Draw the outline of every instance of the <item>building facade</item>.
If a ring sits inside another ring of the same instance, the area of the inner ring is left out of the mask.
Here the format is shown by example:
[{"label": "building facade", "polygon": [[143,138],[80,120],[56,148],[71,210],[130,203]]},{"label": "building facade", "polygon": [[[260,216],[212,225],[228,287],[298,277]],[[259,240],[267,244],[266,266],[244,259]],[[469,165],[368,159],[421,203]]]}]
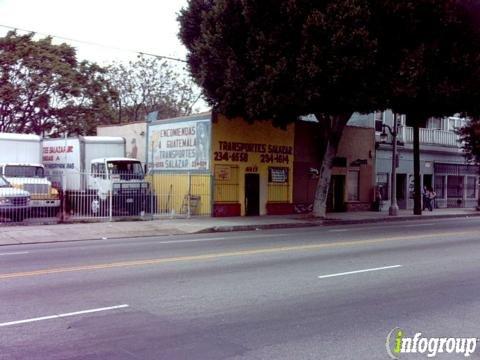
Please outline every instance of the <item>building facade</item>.
[{"label": "building facade", "polygon": [[[456,207],[475,207],[478,202],[478,191],[479,167],[466,162],[456,130],[466,124],[466,119],[458,117],[449,117],[441,119],[429,119],[425,128],[420,128],[420,162],[421,186],[431,187],[436,193],[435,206],[439,208]],[[413,176],[413,128],[406,126],[405,117],[397,115],[398,130],[397,145],[398,153],[396,183],[396,193],[399,209],[412,209],[414,193]],[[388,209],[391,199],[392,143],[391,135],[387,130],[388,139],[385,144],[380,139],[383,124],[393,127],[394,114],[390,111],[374,113],[373,118],[375,123],[377,148],[376,153],[376,185],[382,195],[383,210]]]},{"label": "building facade", "polygon": [[[309,116],[282,129],[273,126],[269,120],[250,124],[239,118],[231,119],[207,112],[190,116],[115,126],[98,127],[98,134],[122,136],[126,138],[128,155],[144,161],[158,199],[158,207],[162,212],[176,214],[193,208],[197,214],[226,216],[307,213],[312,210],[324,145],[323,136],[318,131],[315,117]],[[384,126],[393,127],[394,114],[390,111],[366,114],[353,114],[344,130],[333,166],[327,206],[328,212],[378,210],[387,210],[391,202],[392,140],[389,133],[386,141],[381,141]],[[426,128],[420,129],[422,186],[432,187],[438,195],[434,203],[436,207],[475,207],[478,202],[479,167],[465,162],[455,129],[464,125],[466,121],[458,116],[442,119],[429,119]],[[398,116],[396,195],[400,209],[413,209],[413,128],[406,126],[405,116]],[[138,144],[136,150],[131,144]]]},{"label": "building facade", "polygon": [[[375,178],[375,132],[373,126],[373,116],[354,114],[349,121],[342,135],[336,157],[333,161],[332,175],[327,203],[327,212],[370,210],[374,200]],[[309,121],[300,121],[296,124],[295,133],[294,187],[294,197],[295,213],[306,213],[311,212],[318,179],[318,172],[320,168],[323,156],[322,151],[324,144],[321,136],[318,132],[315,120],[309,117]]]}]

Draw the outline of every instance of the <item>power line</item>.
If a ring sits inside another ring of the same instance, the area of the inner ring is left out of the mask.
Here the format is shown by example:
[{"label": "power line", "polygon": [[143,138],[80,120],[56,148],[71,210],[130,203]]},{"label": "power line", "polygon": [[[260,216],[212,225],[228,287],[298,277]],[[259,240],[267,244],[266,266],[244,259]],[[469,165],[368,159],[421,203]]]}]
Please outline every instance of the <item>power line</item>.
[{"label": "power line", "polygon": [[148,56],[174,61],[186,63],[186,60],[167,56],[148,53],[129,49],[121,48],[89,41],[81,40],[50,34],[43,33],[31,30],[23,29],[18,27],[14,27],[6,25],[1,25],[0,23],[0,27],[10,29],[16,31],[21,31],[29,33],[32,33],[44,36],[48,36],[53,38],[80,43],[88,45],[95,46],[112,49],[120,51],[130,52],[142,55]]}]

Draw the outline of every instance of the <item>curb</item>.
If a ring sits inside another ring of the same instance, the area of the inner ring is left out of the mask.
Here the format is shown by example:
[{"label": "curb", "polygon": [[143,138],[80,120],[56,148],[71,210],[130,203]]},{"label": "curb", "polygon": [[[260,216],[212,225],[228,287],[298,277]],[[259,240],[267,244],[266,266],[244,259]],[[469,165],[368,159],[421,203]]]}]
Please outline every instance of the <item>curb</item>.
[{"label": "curb", "polygon": [[477,215],[476,213],[466,215],[462,214],[453,214],[428,216],[413,215],[398,217],[386,217],[371,219],[346,220],[330,218],[324,219],[313,219],[308,222],[286,224],[284,223],[273,224],[245,225],[221,226],[212,227],[200,230],[201,231],[194,232],[198,234],[205,233],[230,232],[237,231],[250,231],[276,229],[299,228],[326,226],[344,225],[359,224],[379,223],[392,222],[411,221],[430,220],[452,218],[459,218],[480,217],[480,211]]},{"label": "curb", "polygon": [[18,245],[50,244],[55,243],[70,242],[93,241],[124,239],[147,238],[167,236],[187,235],[228,232],[255,231],[262,230],[300,228],[309,228],[323,226],[329,226],[359,224],[384,223],[408,221],[432,220],[450,218],[461,218],[480,217],[480,212],[466,215],[464,214],[453,214],[426,216],[414,215],[396,217],[385,217],[368,219],[346,220],[330,218],[324,219],[312,219],[308,221],[293,223],[278,223],[268,224],[246,225],[215,226],[192,232],[161,234],[157,234],[137,236],[133,235],[127,236],[105,237],[100,237],[81,239],[51,240],[49,241],[38,241],[40,242],[31,241],[19,243],[14,243],[0,244],[0,247]]},{"label": "curb", "polygon": [[411,221],[430,220],[442,219],[451,218],[461,218],[480,217],[480,211],[477,215],[476,213],[466,215],[464,214],[460,215],[460,214],[435,215],[431,216],[413,215],[398,217],[389,217],[374,219],[345,220],[337,219],[324,219],[324,225],[328,226],[339,225],[346,224],[344,225],[355,224],[364,224],[373,223],[392,222]]},{"label": "curb", "polygon": [[220,226],[212,227],[208,228],[195,232],[197,234],[208,233],[225,232],[244,231],[267,230],[272,229],[295,228],[315,227],[323,225],[323,220],[320,220],[316,222],[308,222],[285,224],[286,223],[272,224],[246,225]]}]

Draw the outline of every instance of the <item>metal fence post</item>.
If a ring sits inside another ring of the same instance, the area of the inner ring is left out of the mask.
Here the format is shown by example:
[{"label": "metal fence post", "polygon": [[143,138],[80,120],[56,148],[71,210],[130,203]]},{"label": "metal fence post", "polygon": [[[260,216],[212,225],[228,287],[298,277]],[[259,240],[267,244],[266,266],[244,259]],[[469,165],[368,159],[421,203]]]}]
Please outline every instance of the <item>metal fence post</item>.
[{"label": "metal fence post", "polygon": [[112,222],[113,220],[113,188],[109,190],[109,221]]},{"label": "metal fence post", "polygon": [[66,212],[67,206],[66,208],[67,196],[67,190],[66,192],[67,186],[66,181],[67,178],[65,173],[62,173],[62,180],[61,182],[62,186],[60,187],[61,195],[61,216],[60,221],[61,223],[65,222]]},{"label": "metal fence post", "polygon": [[151,178],[151,182],[149,186],[150,188],[149,194],[150,196],[150,204],[151,202],[150,210],[150,214],[152,218],[153,218],[156,212],[154,206],[154,180],[153,175],[152,173],[150,180]]},{"label": "metal fence post", "polygon": [[213,216],[214,214],[215,196],[216,186],[215,181],[215,176],[211,174],[210,177],[210,214],[208,215]]},{"label": "metal fence post", "polygon": [[187,217],[190,218],[191,216],[191,177],[192,175],[189,170],[188,175],[188,193],[187,200],[188,204],[187,213]]}]

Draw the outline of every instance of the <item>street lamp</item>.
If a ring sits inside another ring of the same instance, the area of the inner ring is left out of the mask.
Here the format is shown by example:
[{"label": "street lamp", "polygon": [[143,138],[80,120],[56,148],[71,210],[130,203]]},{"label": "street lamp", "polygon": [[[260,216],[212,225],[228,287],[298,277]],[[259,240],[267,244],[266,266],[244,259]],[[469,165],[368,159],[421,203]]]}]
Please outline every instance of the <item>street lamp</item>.
[{"label": "street lamp", "polygon": [[383,131],[380,135],[380,139],[383,144],[387,141],[388,137],[387,133],[385,131],[387,128],[392,137],[392,159],[391,182],[391,204],[389,208],[389,216],[397,216],[399,210],[397,202],[396,191],[396,183],[397,151],[397,136],[398,132],[397,123],[397,115],[393,113],[394,119],[393,131],[390,126],[386,124],[382,124]]}]

